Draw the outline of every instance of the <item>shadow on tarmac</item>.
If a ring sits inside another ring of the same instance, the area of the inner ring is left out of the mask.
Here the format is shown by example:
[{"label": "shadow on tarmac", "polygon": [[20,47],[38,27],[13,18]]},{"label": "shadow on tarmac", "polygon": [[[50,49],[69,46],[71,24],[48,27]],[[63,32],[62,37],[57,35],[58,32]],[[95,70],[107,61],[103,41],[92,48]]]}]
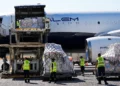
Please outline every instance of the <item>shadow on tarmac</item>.
[{"label": "shadow on tarmac", "polygon": [[[16,81],[24,81],[24,78],[14,78],[11,80]],[[42,80],[42,78],[30,78],[30,80]]]},{"label": "shadow on tarmac", "polygon": [[120,81],[120,78],[107,78],[108,81]]},{"label": "shadow on tarmac", "polygon": [[37,84],[39,83],[29,82],[31,83],[27,83],[30,84]]},{"label": "shadow on tarmac", "polygon": [[[13,81],[24,81],[24,78],[13,78]],[[30,78],[30,80],[43,80],[40,78]],[[28,84],[37,84],[39,83],[35,83],[30,81],[30,83],[25,83]]]},{"label": "shadow on tarmac", "polygon": [[[61,85],[66,85],[66,83],[75,83],[86,82],[83,80],[81,80],[77,78],[74,78],[70,79],[57,79],[57,80],[56,84]],[[47,81],[49,82],[49,80],[44,80]]]}]

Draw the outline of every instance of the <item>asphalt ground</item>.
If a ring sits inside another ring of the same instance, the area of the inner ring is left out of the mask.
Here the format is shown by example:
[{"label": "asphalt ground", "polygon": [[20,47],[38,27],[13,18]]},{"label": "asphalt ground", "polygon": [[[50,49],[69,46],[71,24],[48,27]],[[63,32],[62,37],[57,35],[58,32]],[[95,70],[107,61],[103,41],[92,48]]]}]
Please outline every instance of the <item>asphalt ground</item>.
[{"label": "asphalt ground", "polygon": [[0,86],[120,86],[120,79],[117,78],[119,77],[116,77],[108,78],[108,81],[109,85],[105,85],[103,81],[102,80],[102,84],[100,85],[96,83],[98,83],[95,76],[92,71],[94,70],[94,66],[90,66],[92,65],[86,67],[85,70],[86,70],[85,72],[85,76],[82,76],[80,71],[80,67],[77,65],[75,65],[74,68],[75,70],[78,75],[77,77],[73,77],[72,79],[65,79],[67,78],[63,79],[59,79],[56,83],[52,82],[50,84],[48,80],[44,81],[40,78],[31,78],[31,79],[30,83],[25,83],[23,78],[13,78],[5,79],[1,78],[0,81]]}]

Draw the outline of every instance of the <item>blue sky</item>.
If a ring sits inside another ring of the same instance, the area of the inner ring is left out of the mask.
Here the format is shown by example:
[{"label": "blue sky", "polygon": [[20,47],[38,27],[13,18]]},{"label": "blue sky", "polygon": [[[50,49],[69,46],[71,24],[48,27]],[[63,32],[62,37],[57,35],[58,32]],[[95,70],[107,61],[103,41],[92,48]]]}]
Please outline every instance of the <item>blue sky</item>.
[{"label": "blue sky", "polygon": [[39,3],[44,4],[46,5],[46,9],[45,7],[47,13],[62,12],[120,12],[120,0],[1,0],[0,5],[0,14],[9,14],[14,13],[14,6],[19,5],[30,5]]}]

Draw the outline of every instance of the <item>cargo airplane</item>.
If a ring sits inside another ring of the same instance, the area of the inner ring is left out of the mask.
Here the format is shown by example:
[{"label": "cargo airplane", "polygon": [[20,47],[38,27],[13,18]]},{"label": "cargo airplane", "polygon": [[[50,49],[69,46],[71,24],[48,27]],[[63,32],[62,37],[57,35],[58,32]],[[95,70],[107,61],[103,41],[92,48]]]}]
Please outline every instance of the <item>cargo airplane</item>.
[{"label": "cargo airplane", "polygon": [[[49,13],[45,15],[50,19],[50,29],[51,29],[50,33],[48,37],[48,42],[52,42],[57,43],[62,45],[64,49],[80,49],[84,50],[85,48],[86,42],[86,38],[92,37],[94,36],[103,35],[110,31],[116,30],[120,28],[120,13],[114,13],[111,12],[107,13],[54,13],[56,14]],[[1,36],[0,40],[0,44],[3,43],[9,43],[9,29],[10,29],[12,25],[10,24],[14,24],[15,18],[15,16],[13,15],[2,15],[4,16],[0,16],[0,32]]]}]

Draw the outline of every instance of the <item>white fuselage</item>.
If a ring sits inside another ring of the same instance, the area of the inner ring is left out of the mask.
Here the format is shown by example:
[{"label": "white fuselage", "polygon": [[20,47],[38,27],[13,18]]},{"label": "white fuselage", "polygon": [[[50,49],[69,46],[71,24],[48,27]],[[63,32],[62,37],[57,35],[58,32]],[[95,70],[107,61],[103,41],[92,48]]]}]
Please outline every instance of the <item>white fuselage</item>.
[{"label": "white fuselage", "polygon": [[[60,14],[49,14],[45,15],[49,18],[50,18],[50,25],[51,33],[54,32],[71,32],[86,33],[99,33],[107,31],[119,29],[120,27],[120,13],[62,13]],[[14,22],[15,18],[14,17],[16,16],[12,15],[7,15],[5,16],[1,16],[2,20],[2,24],[3,24],[7,27],[3,27],[7,30],[11,28],[8,27],[11,25],[11,22]]]},{"label": "white fuselage", "polygon": [[[89,37],[93,37],[96,33],[104,33],[109,31],[116,30],[120,28],[120,13],[63,13],[49,14],[49,12],[46,16],[50,19],[50,29],[51,29],[49,37],[49,42],[53,42],[64,45],[65,46],[72,47],[70,46],[76,47],[74,46],[81,48],[85,48],[85,39]],[[2,28],[6,31],[4,31],[4,36],[8,36],[9,34],[9,30],[11,26],[11,21],[12,22],[14,22],[15,19],[15,16],[13,15],[7,15],[5,16],[1,16],[2,20]],[[14,26],[14,23],[13,24],[12,26]],[[3,32],[0,32],[1,33],[3,33]]]}]

